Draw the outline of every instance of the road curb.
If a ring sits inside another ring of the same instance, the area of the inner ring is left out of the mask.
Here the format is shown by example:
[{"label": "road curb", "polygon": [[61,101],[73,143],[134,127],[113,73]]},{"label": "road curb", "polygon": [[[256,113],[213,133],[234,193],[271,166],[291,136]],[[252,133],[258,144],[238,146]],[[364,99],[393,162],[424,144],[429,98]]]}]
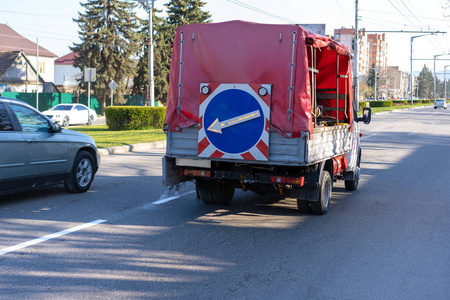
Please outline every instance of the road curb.
[{"label": "road curb", "polygon": [[392,113],[401,111],[405,111],[415,109],[426,108],[424,107],[433,106],[431,105],[426,105],[422,106],[419,106],[407,108],[391,110],[392,111],[386,111],[382,112],[372,113],[372,115],[379,115]]},{"label": "road curb", "polygon": [[117,146],[105,148],[101,148],[97,150],[100,156],[105,156],[117,154],[121,154],[130,152],[147,150],[161,148],[165,148],[166,146],[166,141],[155,141],[157,142],[143,143],[131,145]]}]

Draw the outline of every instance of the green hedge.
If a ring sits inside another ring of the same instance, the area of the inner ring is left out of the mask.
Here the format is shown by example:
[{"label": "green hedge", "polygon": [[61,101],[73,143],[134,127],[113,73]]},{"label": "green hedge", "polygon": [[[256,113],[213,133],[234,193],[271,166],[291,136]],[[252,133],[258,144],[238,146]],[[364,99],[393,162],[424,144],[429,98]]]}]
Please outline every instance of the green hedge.
[{"label": "green hedge", "polygon": [[364,110],[362,109],[366,107],[366,103],[367,103],[369,102],[365,102],[361,101],[360,103],[359,101],[359,111],[360,111]]},{"label": "green hedge", "polygon": [[392,101],[370,101],[370,107],[392,107]]},{"label": "green hedge", "polygon": [[410,104],[410,101],[406,100],[396,100],[392,101],[393,103],[394,104],[405,105]]},{"label": "green hedge", "polygon": [[163,107],[130,106],[110,106],[105,108],[106,124],[110,130],[140,130],[154,128],[163,128],[166,109]]}]

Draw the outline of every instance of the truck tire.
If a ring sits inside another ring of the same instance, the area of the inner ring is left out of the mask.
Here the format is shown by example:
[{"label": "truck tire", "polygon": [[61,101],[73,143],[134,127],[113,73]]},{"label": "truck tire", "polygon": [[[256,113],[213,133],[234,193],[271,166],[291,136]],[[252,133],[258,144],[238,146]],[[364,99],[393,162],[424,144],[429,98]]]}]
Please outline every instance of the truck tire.
[{"label": "truck tire", "polygon": [[328,210],[331,197],[332,187],[332,180],[330,174],[327,170],[323,170],[321,175],[320,182],[318,201],[310,201],[312,213],[320,215],[322,215],[326,214]]},{"label": "truck tire", "polygon": [[359,183],[359,179],[354,179],[356,180],[345,180],[345,189],[348,191],[353,191],[357,190],[358,185]]},{"label": "truck tire", "polygon": [[216,180],[212,180],[196,179],[196,189],[199,193],[200,199],[206,204],[218,204],[225,205],[230,204],[233,198],[235,189],[234,185],[231,183],[221,182]]},{"label": "truck tire", "polygon": [[359,183],[359,179],[360,175],[359,174],[360,170],[361,152],[360,150],[358,157],[356,171],[355,169],[356,174],[354,174],[354,179],[352,180],[345,180],[345,189],[348,191],[353,191],[357,190]]},{"label": "truck tire", "polygon": [[297,199],[297,203],[298,211],[302,213],[311,213],[311,210],[310,201],[299,199]]}]

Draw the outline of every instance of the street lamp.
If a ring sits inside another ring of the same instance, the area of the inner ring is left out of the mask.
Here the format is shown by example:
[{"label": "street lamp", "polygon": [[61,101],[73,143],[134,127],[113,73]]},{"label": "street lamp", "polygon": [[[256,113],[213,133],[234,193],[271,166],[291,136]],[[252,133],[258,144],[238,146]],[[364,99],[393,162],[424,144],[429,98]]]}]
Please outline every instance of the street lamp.
[{"label": "street lamp", "polygon": [[445,92],[444,93],[445,97],[445,101],[447,101],[447,90],[446,75],[446,68],[450,66],[450,65],[448,65],[444,67],[444,88]]},{"label": "street lamp", "polygon": [[413,69],[412,65],[413,57],[412,58],[413,51],[413,41],[416,37],[417,38],[429,35],[433,35],[435,33],[428,33],[430,34],[425,34],[416,36],[412,36],[410,42],[411,53],[410,60],[410,96],[411,106],[413,106],[413,73],[412,75]]},{"label": "street lamp", "polygon": [[149,64],[148,69],[149,67],[149,76],[150,102],[150,106],[153,107],[154,105],[154,76],[153,47],[152,29],[152,25],[153,21],[152,18],[152,14],[154,6],[154,1],[156,0],[151,0],[151,8],[149,5],[149,0],[146,0],[148,11],[149,9],[149,29],[148,27],[149,35],[149,51],[148,56]]},{"label": "street lamp", "polygon": [[[154,73],[153,50],[152,26],[153,27],[152,13],[154,6],[154,1],[156,0],[134,0],[146,6],[149,12],[149,17],[148,15],[149,23],[148,30],[149,38],[148,43],[149,41],[148,50],[148,64],[149,74],[147,92],[148,101],[150,101],[150,105],[148,106],[154,106]],[[151,2],[151,7],[150,5]]]},{"label": "street lamp", "polygon": [[434,56],[434,67],[433,71],[434,81],[434,85],[433,92],[434,102],[436,99],[436,69],[435,71],[436,67],[436,59],[437,57],[446,55],[450,54],[450,53],[446,53],[442,54],[439,54]]}]

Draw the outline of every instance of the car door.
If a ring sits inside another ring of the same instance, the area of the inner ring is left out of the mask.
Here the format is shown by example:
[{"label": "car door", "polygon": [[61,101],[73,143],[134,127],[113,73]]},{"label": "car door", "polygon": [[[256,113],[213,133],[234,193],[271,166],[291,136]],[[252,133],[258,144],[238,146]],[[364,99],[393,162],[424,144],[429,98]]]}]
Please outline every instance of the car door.
[{"label": "car door", "polygon": [[21,131],[16,130],[6,107],[3,103],[0,103],[0,147],[1,151],[0,160],[0,192],[11,190],[18,189],[27,185],[26,179],[26,162],[27,158],[26,153],[26,145]]},{"label": "car door", "polygon": [[28,160],[27,161],[27,175],[33,180],[32,185],[41,185],[61,181],[64,177],[67,171],[71,169],[69,158],[69,150],[67,140],[63,133],[59,132],[55,133],[50,131],[51,123],[45,117],[38,112],[22,105],[11,104],[10,106],[14,113],[21,127],[23,137],[25,141]]},{"label": "car door", "polygon": [[78,124],[86,124],[88,120],[88,109],[85,107],[80,105],[76,105],[75,110],[77,111],[78,119]]}]

